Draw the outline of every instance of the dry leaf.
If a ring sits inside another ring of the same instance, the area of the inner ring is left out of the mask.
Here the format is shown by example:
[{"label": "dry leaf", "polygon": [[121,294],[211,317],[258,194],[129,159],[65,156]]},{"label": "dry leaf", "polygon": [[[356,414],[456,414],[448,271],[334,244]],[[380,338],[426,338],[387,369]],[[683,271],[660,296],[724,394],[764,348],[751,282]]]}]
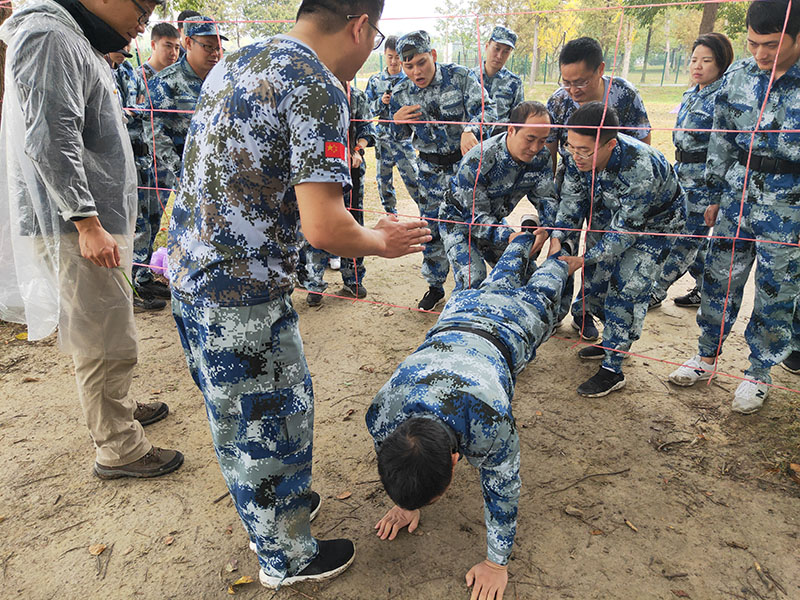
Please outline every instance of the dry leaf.
[{"label": "dry leaf", "polygon": [[348,409],[348,410],[345,415],[342,419],[343,421],[347,421],[351,419],[350,418],[355,411],[354,409]]},{"label": "dry leaf", "polygon": [[582,510],[570,505],[569,505],[564,508],[564,511],[567,515],[575,517],[582,518],[584,514]]},{"label": "dry leaf", "polygon": [[236,559],[231,559],[225,566],[225,570],[230,573],[231,572],[238,570],[238,560]]},{"label": "dry leaf", "polygon": [[800,464],[790,463],[787,469],[787,474],[790,479],[796,483],[800,485]]},{"label": "dry leaf", "polygon": [[543,415],[542,411],[537,410],[535,413],[535,416],[541,416]]},{"label": "dry leaf", "polygon": [[233,595],[236,593],[236,587],[248,584],[253,583],[254,579],[250,576],[242,576],[230,585],[228,587],[228,594]]},{"label": "dry leaf", "polygon": [[595,529],[590,532],[591,535],[604,535],[604,533],[603,531],[599,529]]},{"label": "dry leaf", "polygon": [[367,365],[363,365],[359,367],[359,370],[365,371],[369,373],[374,373],[375,370],[374,367]]},{"label": "dry leaf", "polygon": [[682,590],[671,590],[672,593],[676,596],[682,598],[690,598],[689,594],[686,592]]},{"label": "dry leaf", "polygon": [[1,523],[6,520],[6,517],[4,516],[0,516],[0,523]]},{"label": "dry leaf", "polygon": [[98,556],[103,553],[106,548],[106,544],[93,544],[95,545],[90,545],[88,549],[90,554],[93,556]]},{"label": "dry leaf", "polygon": [[15,337],[18,341],[19,340],[23,341],[28,339],[28,333],[26,332],[21,332],[23,333],[16,334]]},{"label": "dry leaf", "polygon": [[351,497],[352,495],[353,494],[349,491],[345,491],[336,496],[336,499],[340,500],[344,500]]},{"label": "dry leaf", "polygon": [[39,381],[39,379],[34,377],[31,377],[27,376],[29,377],[25,377],[22,379],[22,383],[26,383],[37,382]]},{"label": "dry leaf", "polygon": [[627,519],[624,521],[626,525],[634,531],[638,533],[639,530],[628,520]]},{"label": "dry leaf", "polygon": [[166,536],[164,539],[164,544],[167,545],[171,545],[174,541],[174,537],[172,536]]},{"label": "dry leaf", "polygon": [[230,525],[226,527],[225,533],[229,535],[233,534],[232,533],[233,528],[232,525]]}]

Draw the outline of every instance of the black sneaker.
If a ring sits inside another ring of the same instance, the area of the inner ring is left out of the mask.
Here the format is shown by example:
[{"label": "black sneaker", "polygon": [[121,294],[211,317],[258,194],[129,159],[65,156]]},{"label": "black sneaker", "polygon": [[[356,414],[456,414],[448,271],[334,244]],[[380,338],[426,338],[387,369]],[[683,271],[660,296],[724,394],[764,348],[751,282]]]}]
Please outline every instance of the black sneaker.
[{"label": "black sneaker", "polygon": [[150,296],[138,296],[134,293],[133,300],[133,304],[134,312],[158,311],[165,308],[167,303],[164,299],[157,298]]},{"label": "black sneaker", "polygon": [[701,296],[700,289],[696,286],[685,295],[674,298],[675,305],[683,307],[699,307],[701,303]]},{"label": "black sneaker", "polygon": [[442,288],[430,287],[418,304],[418,308],[424,310],[432,310],[444,297],[444,291]]},{"label": "black sneaker", "polygon": [[[604,348],[597,346],[584,346],[578,353],[579,358],[587,360],[603,360],[606,356]],[[621,352],[623,361],[630,358],[630,354]]]},{"label": "black sneaker", "polygon": [[159,421],[165,418],[169,412],[168,406],[164,402],[142,403],[137,402],[137,406],[134,412],[134,419],[138,421],[143,427]]},{"label": "black sneaker", "polygon": [[360,284],[347,285],[349,284],[344,284],[340,292],[341,295],[348,296],[361,299],[366,297],[367,291],[363,284],[359,283]]},{"label": "black sneaker", "polygon": [[111,467],[105,466],[95,462],[94,469],[95,474],[101,479],[114,479],[124,477],[147,478],[161,476],[176,470],[184,463],[184,457],[179,451],[160,448],[153,446],[150,451],[138,460],[126,465]]},{"label": "black sneaker", "polygon": [[306,301],[309,307],[317,307],[321,305],[322,301],[322,294],[313,292],[309,292],[306,298]]},{"label": "black sneaker", "polygon": [[573,319],[572,328],[579,332],[583,340],[592,341],[599,339],[599,332],[595,324],[593,317],[588,313],[584,313],[583,323],[578,315],[573,314]]},{"label": "black sneaker", "polygon": [[800,351],[794,351],[780,364],[783,368],[791,373],[800,374]]},{"label": "black sneaker", "polygon": [[612,392],[623,388],[626,383],[625,376],[621,373],[617,373],[601,367],[595,375],[580,385],[577,389],[578,394],[585,397],[602,397]]},{"label": "black sneaker", "polygon": [[655,294],[651,294],[648,305],[648,310],[651,310],[658,307],[662,305],[663,299],[664,298],[658,298]]},{"label": "black sneaker", "polygon": [[153,280],[145,284],[137,284],[136,288],[140,295],[164,299],[170,299],[171,297],[169,286],[157,280]]},{"label": "black sneaker", "polygon": [[276,589],[280,586],[289,586],[297,583],[309,581],[317,582],[329,579],[337,576],[346,570],[354,561],[355,553],[355,547],[352,541],[345,539],[336,539],[332,540],[318,540],[318,554],[304,569],[295,575],[283,578],[268,576],[262,569],[259,574],[259,579],[262,585],[271,589]]}]

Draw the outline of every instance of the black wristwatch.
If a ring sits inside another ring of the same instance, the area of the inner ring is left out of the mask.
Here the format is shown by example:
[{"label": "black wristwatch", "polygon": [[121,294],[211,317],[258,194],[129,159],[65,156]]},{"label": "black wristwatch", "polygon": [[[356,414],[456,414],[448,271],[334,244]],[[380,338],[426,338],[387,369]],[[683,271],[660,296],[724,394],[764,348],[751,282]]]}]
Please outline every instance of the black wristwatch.
[{"label": "black wristwatch", "polygon": [[359,146],[356,146],[355,151],[359,153],[362,157],[365,155],[365,152],[363,148]]}]

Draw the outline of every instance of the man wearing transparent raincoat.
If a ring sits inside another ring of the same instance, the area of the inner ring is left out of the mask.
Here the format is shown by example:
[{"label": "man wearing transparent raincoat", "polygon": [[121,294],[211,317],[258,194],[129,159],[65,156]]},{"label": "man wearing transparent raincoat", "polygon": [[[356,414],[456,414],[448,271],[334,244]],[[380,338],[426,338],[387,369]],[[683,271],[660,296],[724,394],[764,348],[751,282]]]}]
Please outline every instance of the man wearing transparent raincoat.
[{"label": "man wearing transparent raincoat", "polygon": [[136,178],[133,157],[112,75],[102,54],[121,48],[144,29],[156,0],[35,0],[19,10],[0,28],[0,39],[8,44],[0,151],[0,319],[27,324],[29,340],[43,339],[57,328],[60,348],[73,356],[79,399],[96,448],[95,473],[102,478],[157,476],[178,469],[184,458],[179,452],[152,447],[141,426],[165,417],[169,409],[162,403],[141,406],[127,396],[137,358],[137,343],[129,283],[136,204]]}]

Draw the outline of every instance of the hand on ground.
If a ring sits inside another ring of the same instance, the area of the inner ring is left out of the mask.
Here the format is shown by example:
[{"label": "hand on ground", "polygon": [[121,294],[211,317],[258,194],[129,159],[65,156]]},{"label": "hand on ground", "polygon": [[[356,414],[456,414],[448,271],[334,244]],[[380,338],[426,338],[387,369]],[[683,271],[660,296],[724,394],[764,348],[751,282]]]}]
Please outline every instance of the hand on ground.
[{"label": "hand on ground", "polygon": [[408,511],[397,506],[395,506],[386,513],[386,515],[376,524],[377,534],[382,540],[388,539],[393,540],[402,528],[407,526],[410,534],[417,528],[420,518],[420,510]]},{"label": "hand on ground", "polygon": [[467,586],[473,588],[470,600],[502,600],[504,592],[508,582],[508,575],[506,567],[496,564],[488,559],[472,567],[466,575],[466,580]]}]

